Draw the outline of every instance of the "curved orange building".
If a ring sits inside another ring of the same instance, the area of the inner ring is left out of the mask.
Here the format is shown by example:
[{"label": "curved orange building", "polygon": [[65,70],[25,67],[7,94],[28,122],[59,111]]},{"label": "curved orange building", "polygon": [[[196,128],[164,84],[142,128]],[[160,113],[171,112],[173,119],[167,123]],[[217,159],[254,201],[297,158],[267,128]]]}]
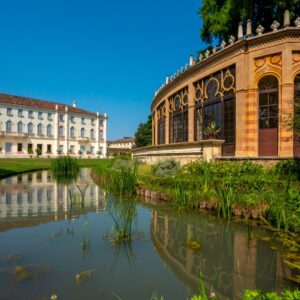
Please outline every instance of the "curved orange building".
[{"label": "curved orange building", "polygon": [[188,161],[201,157],[206,160],[211,160],[217,157],[226,157],[264,159],[274,159],[300,156],[300,141],[289,124],[293,115],[297,102],[300,103],[300,18],[296,19],[293,26],[286,11],[283,27],[276,20],[271,26],[272,31],[264,34],[264,28],[260,25],[256,30],[256,35],[252,33],[251,24],[248,20],[246,35],[239,24],[237,40],[232,36],[228,43],[223,42],[220,46],[215,48],[196,59],[191,56],[189,65],[185,66],[172,77],[167,77],[165,83],[155,94],[151,107],[153,118],[153,129],[152,146],[133,151],[135,157],[153,162],[163,158],[173,156],[184,161]]}]

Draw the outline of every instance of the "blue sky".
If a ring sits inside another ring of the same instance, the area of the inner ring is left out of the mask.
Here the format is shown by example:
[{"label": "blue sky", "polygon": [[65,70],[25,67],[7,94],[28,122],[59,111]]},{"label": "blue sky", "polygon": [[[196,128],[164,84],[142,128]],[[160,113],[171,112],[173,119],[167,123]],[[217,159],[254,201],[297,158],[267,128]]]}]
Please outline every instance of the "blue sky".
[{"label": "blue sky", "polygon": [[201,24],[197,11],[202,2],[198,0],[158,0],[146,1],[130,0],[124,1],[91,0],[0,0],[0,23],[1,42],[0,47],[0,92],[5,93],[71,104],[76,98],[78,107],[102,113],[107,112],[109,117],[108,130],[108,138],[113,139],[133,135],[139,123],[146,121],[152,99],[155,91],[165,79],[165,74],[172,74],[188,62],[190,54],[204,47],[199,36]]}]

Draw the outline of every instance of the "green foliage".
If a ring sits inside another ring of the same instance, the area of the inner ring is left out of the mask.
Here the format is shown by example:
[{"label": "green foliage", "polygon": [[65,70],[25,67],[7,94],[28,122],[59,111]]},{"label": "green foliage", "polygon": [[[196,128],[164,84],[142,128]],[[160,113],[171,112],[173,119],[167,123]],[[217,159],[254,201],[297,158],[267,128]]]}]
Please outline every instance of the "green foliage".
[{"label": "green foliage", "polygon": [[135,147],[144,147],[152,144],[152,117],[150,114],[146,123],[140,123],[135,134]]},{"label": "green foliage", "polygon": [[300,160],[298,159],[289,159],[278,163],[275,167],[275,172],[280,175],[283,176],[295,176],[299,181],[300,179]]},{"label": "green foliage", "polygon": [[158,162],[157,164],[153,165],[152,171],[155,176],[174,176],[180,167],[180,163],[174,159],[170,158],[163,160]]},{"label": "green foliage", "polygon": [[132,196],[136,194],[137,187],[136,164],[135,162],[126,160],[111,160],[109,163],[103,164],[94,169],[99,176],[99,181],[102,187],[103,187],[109,192],[113,194],[121,195]]},{"label": "green foliage", "polygon": [[238,1],[230,0],[203,0],[202,5],[199,10],[199,13],[203,23],[201,30],[201,38],[206,42],[211,43],[215,38],[220,41],[224,39],[227,41],[230,35],[236,35],[238,26],[241,21],[245,24],[248,19],[251,19],[253,28],[257,28],[260,23],[268,31],[273,21],[277,20],[283,25],[283,16],[286,9],[290,9],[291,18],[293,19],[297,16],[300,9],[300,0],[269,0],[261,1],[257,0],[253,1],[247,0]]},{"label": "green foliage", "polygon": [[293,300],[300,299],[300,292],[299,290],[291,291],[286,290],[286,291],[280,294],[278,294],[275,292],[264,293],[264,292],[257,290],[245,290],[243,298],[243,300]]},{"label": "green foliage", "polygon": [[79,165],[77,159],[74,158],[69,156],[62,156],[64,157],[59,157],[52,160],[51,163],[51,170],[55,173],[65,173],[63,174],[70,173],[74,173],[79,171]]},{"label": "green foliage", "polygon": [[108,209],[109,213],[112,218],[114,223],[113,230],[113,241],[117,243],[131,241],[132,234],[133,228],[133,221],[136,220],[137,215],[135,202],[132,200],[122,200],[118,201],[114,200],[108,202]]}]

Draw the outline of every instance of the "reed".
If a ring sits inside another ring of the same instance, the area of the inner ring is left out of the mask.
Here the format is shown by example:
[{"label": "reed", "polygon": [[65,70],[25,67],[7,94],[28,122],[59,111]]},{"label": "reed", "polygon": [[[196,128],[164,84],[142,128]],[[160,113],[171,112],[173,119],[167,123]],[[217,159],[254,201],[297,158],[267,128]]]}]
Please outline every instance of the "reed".
[{"label": "reed", "polygon": [[136,219],[137,215],[136,208],[134,200],[122,200],[118,201],[111,201],[108,206],[108,211],[113,220],[114,224],[113,229],[113,241],[117,243],[125,242],[127,241],[131,241],[133,229],[133,223]]},{"label": "reed", "polygon": [[77,173],[79,170],[79,165],[78,160],[69,156],[63,156],[61,157],[56,158],[52,160],[51,161],[51,169],[54,174],[68,174]]}]

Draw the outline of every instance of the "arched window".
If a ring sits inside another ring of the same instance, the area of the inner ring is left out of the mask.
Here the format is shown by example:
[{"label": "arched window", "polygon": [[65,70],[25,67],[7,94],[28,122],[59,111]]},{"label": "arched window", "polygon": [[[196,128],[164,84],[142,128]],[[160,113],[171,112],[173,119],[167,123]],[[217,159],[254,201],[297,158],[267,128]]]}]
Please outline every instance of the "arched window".
[{"label": "arched window", "polygon": [[61,126],[59,128],[59,136],[62,137],[64,136],[64,128],[65,127]]},{"label": "arched window", "polygon": [[75,136],[75,129],[76,128],[72,127],[70,129],[70,134],[71,138],[74,138]]},{"label": "arched window", "polygon": [[300,73],[295,77],[294,84],[294,116],[293,120],[294,136],[294,156],[299,157],[300,157],[300,120],[299,122],[300,116]]},{"label": "arched window", "polygon": [[47,127],[47,136],[51,136],[52,134],[52,126],[49,124]]},{"label": "arched window", "polygon": [[94,133],[94,129],[91,129],[90,132],[90,138],[93,139],[94,139],[95,135]]},{"label": "arched window", "polygon": [[258,84],[259,92],[259,110],[258,114],[259,124],[259,156],[278,156],[278,81],[276,77],[268,75],[264,77],[260,80]]},{"label": "arched window", "polygon": [[28,133],[29,135],[33,135],[33,125],[34,124],[30,123],[28,125]]},{"label": "arched window", "polygon": [[18,122],[17,128],[18,132],[19,133],[23,133],[23,123],[22,122]]},{"label": "arched window", "polygon": [[42,135],[43,133],[43,128],[42,124],[38,124],[37,131],[38,129],[38,135]]},{"label": "arched window", "polygon": [[81,137],[85,137],[85,129],[83,128],[81,128]]},{"label": "arched window", "polygon": [[6,131],[7,133],[11,133],[12,131],[12,122],[11,121],[7,121],[6,124]]}]

